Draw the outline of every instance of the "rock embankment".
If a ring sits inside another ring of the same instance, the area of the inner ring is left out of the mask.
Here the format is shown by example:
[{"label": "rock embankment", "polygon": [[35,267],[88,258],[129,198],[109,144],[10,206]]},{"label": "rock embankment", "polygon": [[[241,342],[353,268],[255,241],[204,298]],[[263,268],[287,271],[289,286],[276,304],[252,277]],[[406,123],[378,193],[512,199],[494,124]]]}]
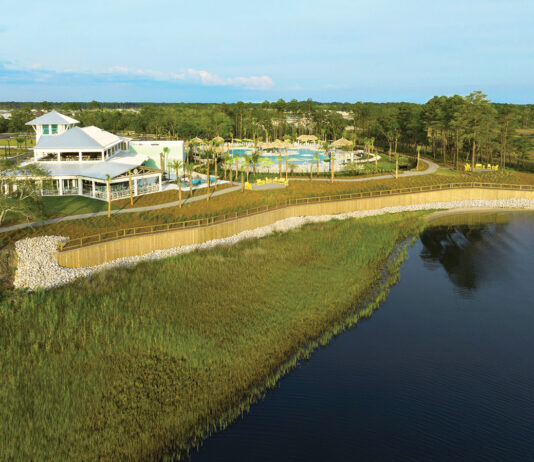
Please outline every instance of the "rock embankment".
[{"label": "rock embankment", "polygon": [[475,208],[511,208],[534,209],[534,201],[522,199],[486,201],[482,200],[432,203],[407,206],[389,207],[376,210],[351,212],[337,215],[306,216],[289,218],[276,222],[271,225],[242,232],[227,238],[211,240],[204,243],[154,251],[147,254],[119,259],[96,266],[83,268],[66,268],[59,265],[54,255],[56,251],[58,242],[66,238],[59,236],[48,236],[24,239],[17,241],[15,245],[17,254],[17,269],[14,282],[15,288],[34,290],[42,288],[46,289],[69,283],[77,278],[90,276],[97,271],[114,267],[131,266],[140,262],[160,259],[191,252],[195,250],[206,250],[219,245],[232,245],[244,240],[264,237],[274,232],[285,232],[302,226],[309,223],[325,222],[334,219],[360,218],[388,213],[436,209]]}]

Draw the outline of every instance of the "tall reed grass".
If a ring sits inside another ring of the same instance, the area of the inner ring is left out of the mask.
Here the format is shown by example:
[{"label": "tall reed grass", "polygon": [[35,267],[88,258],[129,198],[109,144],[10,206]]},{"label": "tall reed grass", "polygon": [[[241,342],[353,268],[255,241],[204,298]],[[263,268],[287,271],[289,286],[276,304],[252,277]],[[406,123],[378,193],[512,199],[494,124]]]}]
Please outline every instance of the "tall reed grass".
[{"label": "tall reed grass", "polygon": [[387,295],[387,287],[394,282],[404,253],[392,255],[399,244],[420,232],[425,227],[421,212],[308,225],[300,230],[235,245],[104,272],[48,292],[18,293],[0,304],[0,442],[5,460],[155,459],[200,443],[211,432],[228,424],[318,345],[327,343],[332,336],[371,313]]}]

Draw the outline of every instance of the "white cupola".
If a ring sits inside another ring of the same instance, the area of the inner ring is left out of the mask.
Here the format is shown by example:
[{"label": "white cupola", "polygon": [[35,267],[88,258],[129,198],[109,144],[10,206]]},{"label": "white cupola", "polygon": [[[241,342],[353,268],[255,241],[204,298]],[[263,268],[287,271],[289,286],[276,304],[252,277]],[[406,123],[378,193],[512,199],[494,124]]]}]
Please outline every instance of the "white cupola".
[{"label": "white cupola", "polygon": [[25,124],[34,127],[36,135],[36,143],[40,138],[42,136],[52,136],[61,134],[75,126],[79,121],[64,115],[54,110],[51,111]]}]

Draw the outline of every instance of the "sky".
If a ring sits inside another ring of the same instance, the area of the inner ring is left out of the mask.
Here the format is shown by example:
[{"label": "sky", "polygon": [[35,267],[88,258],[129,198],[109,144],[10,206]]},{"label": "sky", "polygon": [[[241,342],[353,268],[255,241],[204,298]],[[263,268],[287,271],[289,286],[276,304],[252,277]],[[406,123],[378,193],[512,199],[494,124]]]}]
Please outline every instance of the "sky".
[{"label": "sky", "polygon": [[45,101],[234,102],[239,100],[255,102],[312,98],[317,101],[407,101],[423,103],[435,95],[467,94],[474,90],[483,90],[493,102],[534,103],[534,0],[434,0],[353,0],[218,1],[198,0],[77,0],[17,1],[0,0],[0,101]]}]

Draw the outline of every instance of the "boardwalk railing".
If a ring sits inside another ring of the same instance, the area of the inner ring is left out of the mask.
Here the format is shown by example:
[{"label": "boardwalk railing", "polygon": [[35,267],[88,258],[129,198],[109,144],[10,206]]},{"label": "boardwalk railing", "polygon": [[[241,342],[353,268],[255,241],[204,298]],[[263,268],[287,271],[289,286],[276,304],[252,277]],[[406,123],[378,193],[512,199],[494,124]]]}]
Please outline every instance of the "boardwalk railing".
[{"label": "boardwalk railing", "polygon": [[359,199],[408,194],[453,189],[467,189],[471,188],[484,189],[517,190],[534,191],[534,186],[513,184],[479,183],[451,183],[383,190],[369,191],[334,195],[297,198],[232,213],[189,220],[185,220],[169,223],[126,228],[67,240],[58,244],[58,252],[80,248],[103,242],[134,236],[152,234],[190,228],[203,227],[234,220],[240,218],[259,214],[292,206]]}]

